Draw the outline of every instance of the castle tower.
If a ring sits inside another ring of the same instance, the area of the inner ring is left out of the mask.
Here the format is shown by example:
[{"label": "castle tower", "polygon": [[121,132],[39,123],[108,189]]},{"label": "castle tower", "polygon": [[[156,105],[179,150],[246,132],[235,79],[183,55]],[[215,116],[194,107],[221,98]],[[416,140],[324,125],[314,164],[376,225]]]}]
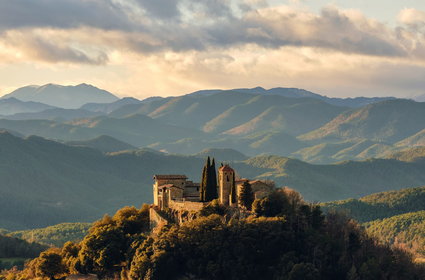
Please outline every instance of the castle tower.
[{"label": "castle tower", "polygon": [[234,178],[235,174],[234,170],[227,164],[219,168],[218,177],[219,193],[219,197],[220,203],[226,206],[230,205],[230,199],[231,191],[235,189],[235,182]]}]

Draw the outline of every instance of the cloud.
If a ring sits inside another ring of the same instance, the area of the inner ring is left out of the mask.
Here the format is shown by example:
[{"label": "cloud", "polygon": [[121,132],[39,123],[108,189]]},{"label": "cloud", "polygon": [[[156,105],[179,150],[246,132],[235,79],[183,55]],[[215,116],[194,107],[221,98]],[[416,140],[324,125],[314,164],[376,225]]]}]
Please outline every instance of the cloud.
[{"label": "cloud", "polygon": [[420,11],[412,8],[406,8],[402,10],[401,10],[398,16],[398,21],[403,24],[409,26],[410,28],[417,29],[424,29],[425,27],[425,13],[424,11]]},{"label": "cloud", "polygon": [[116,3],[110,0],[85,0],[81,1],[69,0],[0,0],[0,30],[4,30],[20,28],[37,28],[41,27],[58,28],[74,28],[84,26],[89,26],[102,29],[129,29],[132,25],[123,7]]},{"label": "cloud", "polygon": [[[392,28],[383,23],[370,19],[358,12],[341,10],[333,6],[327,6],[318,14],[285,6],[269,7],[263,1],[250,1],[208,0],[196,2],[187,0],[137,0],[129,1],[107,0],[87,0],[83,1],[65,0],[0,0],[0,29],[6,32],[11,30],[31,34],[33,29],[55,29],[75,33],[76,29],[88,31],[102,38],[94,48],[106,49],[119,51],[123,49],[143,54],[158,53],[171,50],[176,52],[197,51],[208,51],[212,49],[223,49],[251,44],[266,48],[277,49],[286,46],[311,47],[332,50],[348,54],[352,53],[376,56],[415,58],[425,59],[425,39],[416,35],[414,30],[402,27]],[[53,43],[43,44],[33,37],[34,47],[40,50],[43,45],[58,55],[42,55],[50,62],[59,61],[62,52],[66,61],[89,61],[91,56],[84,47],[77,49],[73,46],[60,46],[55,50]],[[404,26],[418,26],[423,23],[424,13],[411,9],[404,9],[398,17]],[[85,46],[94,44],[92,39],[86,36],[80,36],[71,40],[64,40],[71,44]],[[121,42],[106,41],[109,35],[114,32],[120,34],[113,36]],[[102,57],[108,57],[105,52]],[[106,62],[106,58],[99,61]]]}]

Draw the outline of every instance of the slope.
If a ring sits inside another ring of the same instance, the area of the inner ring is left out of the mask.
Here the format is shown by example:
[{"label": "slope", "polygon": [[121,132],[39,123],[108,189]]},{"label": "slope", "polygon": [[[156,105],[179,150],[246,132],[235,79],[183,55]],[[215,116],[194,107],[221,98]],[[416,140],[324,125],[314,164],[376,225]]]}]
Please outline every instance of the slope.
[{"label": "slope", "polygon": [[343,113],[325,125],[318,129],[301,136],[300,139],[305,140],[323,141],[327,140],[357,138],[364,138],[376,141],[384,141],[394,143],[412,135],[424,129],[425,123],[422,121],[425,120],[425,103],[420,103],[409,100],[403,100],[391,100],[369,105],[365,107]]},{"label": "slope", "polygon": [[114,138],[106,135],[101,135],[101,136],[91,139],[83,141],[72,141],[66,142],[67,145],[74,146],[78,146],[94,148],[103,152],[116,152],[126,150],[131,150],[136,149],[136,147]]},{"label": "slope", "polygon": [[0,115],[4,115],[4,116],[17,114],[18,113],[29,113],[40,112],[48,109],[52,109],[53,107],[42,103],[27,101],[29,102],[22,101],[12,97],[8,97],[10,98],[6,98],[0,99]]}]

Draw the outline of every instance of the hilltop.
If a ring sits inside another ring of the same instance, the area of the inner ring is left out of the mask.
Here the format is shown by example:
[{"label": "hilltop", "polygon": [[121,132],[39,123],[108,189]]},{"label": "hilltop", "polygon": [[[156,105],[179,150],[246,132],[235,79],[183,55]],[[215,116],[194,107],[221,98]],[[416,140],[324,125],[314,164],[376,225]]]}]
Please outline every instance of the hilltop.
[{"label": "hilltop", "polygon": [[81,84],[74,86],[65,86],[53,84],[47,84],[42,86],[30,86],[22,87],[2,97],[4,98],[8,98],[12,97],[22,101],[31,101],[38,102],[57,107],[69,109],[76,109],[87,103],[111,103],[119,99],[111,93],[87,84]]}]

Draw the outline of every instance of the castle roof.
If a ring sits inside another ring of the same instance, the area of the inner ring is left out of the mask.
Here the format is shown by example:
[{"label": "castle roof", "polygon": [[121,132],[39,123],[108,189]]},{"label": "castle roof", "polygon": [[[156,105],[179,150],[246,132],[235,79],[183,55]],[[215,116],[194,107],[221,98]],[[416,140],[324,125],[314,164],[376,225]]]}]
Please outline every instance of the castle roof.
[{"label": "castle roof", "polygon": [[182,187],[176,186],[172,184],[164,184],[166,185],[162,185],[158,187],[159,189],[170,188],[174,188],[183,189]]},{"label": "castle roof", "polygon": [[158,175],[154,175],[154,179],[160,180],[164,180],[165,178],[165,180],[180,179],[186,179],[188,178],[184,175],[160,175],[156,174]]},{"label": "castle roof", "polygon": [[227,164],[225,165],[220,167],[219,170],[220,171],[234,172],[234,170]]}]

